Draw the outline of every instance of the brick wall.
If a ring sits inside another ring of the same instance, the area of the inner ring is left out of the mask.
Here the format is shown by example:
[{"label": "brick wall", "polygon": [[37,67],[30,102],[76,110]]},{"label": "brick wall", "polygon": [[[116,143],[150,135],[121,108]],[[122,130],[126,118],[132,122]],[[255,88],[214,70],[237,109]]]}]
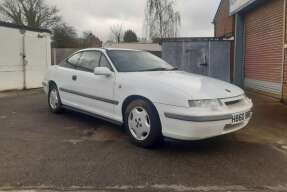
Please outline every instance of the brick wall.
[{"label": "brick wall", "polygon": [[282,98],[285,103],[287,103],[287,51],[285,48],[285,55],[284,70],[284,74],[283,89],[283,98]]},{"label": "brick wall", "polygon": [[219,7],[214,20],[214,27],[215,37],[221,37],[235,33],[234,32],[234,18],[233,16],[229,16],[229,0],[222,0]]},{"label": "brick wall", "polygon": [[[283,88],[283,98],[282,98],[285,103],[287,103],[287,50],[285,47],[284,62],[284,73]],[[287,12],[285,14],[285,43],[287,46]],[[285,3],[286,9],[287,10],[287,3]],[[287,0],[284,0],[286,1],[287,1]]]}]

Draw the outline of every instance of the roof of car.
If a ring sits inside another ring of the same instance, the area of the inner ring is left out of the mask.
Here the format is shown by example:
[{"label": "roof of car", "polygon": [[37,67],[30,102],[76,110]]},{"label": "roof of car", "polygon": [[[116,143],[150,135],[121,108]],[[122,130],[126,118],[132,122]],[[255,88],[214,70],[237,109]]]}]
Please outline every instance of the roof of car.
[{"label": "roof of car", "polygon": [[139,50],[131,49],[117,48],[86,48],[88,49],[83,49],[79,51],[99,51],[112,50],[116,50],[131,51],[141,51]]}]

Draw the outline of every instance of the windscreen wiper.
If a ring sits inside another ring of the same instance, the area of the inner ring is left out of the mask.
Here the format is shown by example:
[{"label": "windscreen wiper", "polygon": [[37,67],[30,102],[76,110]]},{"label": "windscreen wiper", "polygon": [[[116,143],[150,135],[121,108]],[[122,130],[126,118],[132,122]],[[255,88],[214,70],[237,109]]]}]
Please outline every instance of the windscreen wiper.
[{"label": "windscreen wiper", "polygon": [[171,71],[175,71],[179,70],[176,66],[175,68],[169,69]]},{"label": "windscreen wiper", "polygon": [[155,68],[151,69],[143,70],[144,71],[170,71],[179,70],[176,68],[168,69],[166,68]]}]

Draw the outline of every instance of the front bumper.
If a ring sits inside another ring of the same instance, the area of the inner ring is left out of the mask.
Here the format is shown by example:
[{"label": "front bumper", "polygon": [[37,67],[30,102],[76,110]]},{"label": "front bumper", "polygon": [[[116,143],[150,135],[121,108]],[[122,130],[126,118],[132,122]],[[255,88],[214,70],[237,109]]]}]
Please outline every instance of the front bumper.
[{"label": "front bumper", "polygon": [[[207,113],[206,114],[200,113],[199,115],[191,108],[183,108],[174,106],[170,106],[162,104],[157,104],[156,106],[158,110],[161,121],[162,127],[162,132],[163,136],[174,139],[185,140],[200,140],[218,136],[234,132],[239,130],[245,127],[249,122],[252,116],[251,110],[253,106],[252,103],[231,110],[227,110],[219,112]],[[232,124],[233,113],[234,114],[242,112],[246,113],[247,115],[245,120],[237,124]]]}]

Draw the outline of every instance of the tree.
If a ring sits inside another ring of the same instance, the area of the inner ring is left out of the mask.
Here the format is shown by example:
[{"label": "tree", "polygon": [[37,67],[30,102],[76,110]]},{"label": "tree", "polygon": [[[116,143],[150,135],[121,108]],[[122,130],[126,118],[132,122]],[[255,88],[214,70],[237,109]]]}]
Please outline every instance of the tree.
[{"label": "tree", "polygon": [[0,4],[0,18],[8,22],[11,22],[20,25],[26,25],[30,27],[37,28],[52,28],[57,25],[57,24],[60,20],[60,17],[58,15],[58,9],[54,6],[49,6],[43,1],[45,0],[3,0]]},{"label": "tree", "polygon": [[90,31],[84,31],[82,35],[81,46],[82,47],[84,48],[91,47],[90,43],[93,38],[95,38],[95,35]]},{"label": "tree", "polygon": [[124,42],[138,42],[138,40],[137,36],[135,32],[131,30],[127,30],[124,35]]},{"label": "tree", "polygon": [[82,48],[97,47],[102,47],[102,42],[97,36],[92,33],[94,32],[89,31],[85,31],[84,33],[83,31],[82,39],[80,41],[82,42],[80,43]]},{"label": "tree", "polygon": [[53,46],[57,48],[74,48],[79,47],[77,40],[77,35],[76,31],[73,27],[68,25],[64,23],[57,25],[53,30]]},{"label": "tree", "polygon": [[114,40],[118,43],[120,43],[122,37],[122,33],[123,29],[122,30],[122,25],[115,25],[111,27],[111,32]]},{"label": "tree", "polygon": [[162,38],[175,37],[178,35],[179,28],[181,23],[181,20],[180,13],[174,10],[174,0],[147,0],[145,18],[145,23],[147,31],[146,32],[150,39]]}]

